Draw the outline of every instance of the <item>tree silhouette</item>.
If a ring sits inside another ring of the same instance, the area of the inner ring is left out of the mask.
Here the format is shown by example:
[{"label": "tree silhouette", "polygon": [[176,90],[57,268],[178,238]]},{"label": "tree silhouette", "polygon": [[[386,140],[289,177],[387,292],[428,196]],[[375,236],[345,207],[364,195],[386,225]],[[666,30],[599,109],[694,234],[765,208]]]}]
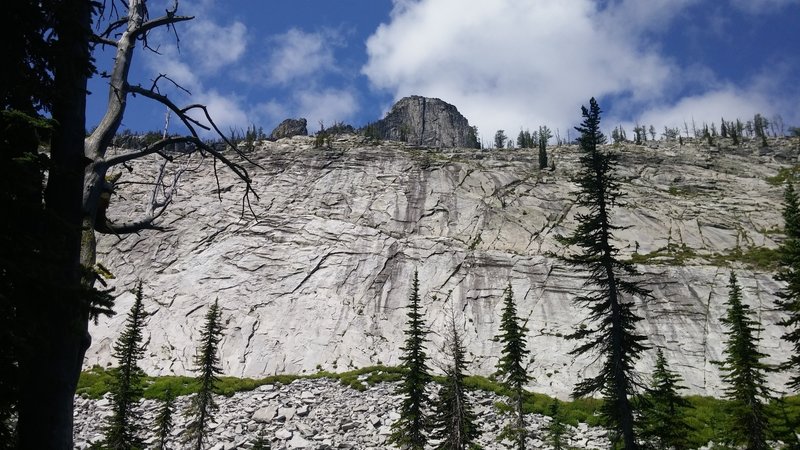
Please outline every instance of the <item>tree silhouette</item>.
[{"label": "tree silhouette", "polygon": [[496,373],[511,392],[514,412],[516,417],[514,424],[507,429],[507,434],[516,445],[518,450],[524,450],[527,434],[524,419],[524,407],[525,385],[531,380],[527,372],[526,356],[530,353],[527,349],[526,336],[527,330],[521,318],[517,316],[516,306],[514,302],[512,289],[509,282],[504,291],[504,300],[501,318],[499,334],[495,339],[502,343],[501,356],[498,361]]},{"label": "tree silhouette", "polygon": [[[48,286],[34,286],[27,294],[10,296],[19,328],[28,330],[32,339],[25,339],[25,351],[16,353],[17,432],[20,448],[72,449],[73,434],[73,399],[84,357],[91,340],[87,326],[98,312],[109,312],[114,297],[93,287],[101,272],[96,260],[96,233],[121,234],[159,228],[156,220],[172,200],[170,192],[162,182],[153,191],[170,195],[149,197],[145,216],[131,222],[116,221],[107,216],[109,199],[113,198],[115,171],[132,160],[155,154],[167,161],[183,161],[189,154],[170,155],[169,146],[183,142],[190,150],[212,155],[245,182],[247,195],[253,193],[247,171],[231,156],[239,150],[224,154],[199,137],[198,130],[210,130],[227,142],[202,105],[178,106],[158,89],[170,79],[164,74],[144,87],[128,77],[137,43],[147,48],[147,36],[157,28],[170,27],[193,18],[177,14],[177,1],[163,16],[150,18],[147,0],[100,2],[90,0],[60,1],[15,2],[4,10],[3,38],[7,32],[14,38],[1,40],[5,48],[15,49],[5,61],[0,96],[4,108],[48,111],[52,119],[44,189],[39,200],[45,221],[30,217],[28,223],[36,223],[36,234],[47,239],[40,244],[49,250],[31,256],[41,273],[47,273]],[[107,154],[108,149],[120,126],[130,95],[148,99],[168,108],[188,132],[185,136],[165,137],[139,150]],[[115,46],[113,66],[108,74],[108,102],[106,112],[97,127],[87,136],[86,110],[87,80],[95,71],[91,54],[95,46]]]},{"label": "tree silhouette", "polygon": [[581,253],[563,258],[568,264],[585,269],[589,274],[584,286],[592,288],[590,293],[576,297],[575,303],[589,309],[589,321],[594,326],[580,329],[568,337],[576,339],[589,339],[570,352],[576,356],[589,352],[598,352],[605,357],[598,375],[582,380],[576,385],[573,395],[579,397],[601,392],[605,399],[602,413],[609,427],[621,437],[626,450],[638,449],[634,428],[634,409],[631,397],[635,395],[638,384],[633,363],[647,347],[643,342],[646,338],[636,333],[635,324],[642,319],[633,313],[632,297],[648,297],[651,293],[631,278],[639,274],[633,265],[618,258],[618,249],[613,245],[614,232],[622,228],[613,224],[611,218],[612,208],[620,203],[622,195],[619,183],[614,173],[617,155],[599,149],[606,141],[600,129],[600,108],[593,97],[589,109],[582,107],[583,123],[575,129],[580,132],[579,142],[583,154],[580,158],[581,169],[575,180],[579,187],[577,203],[588,212],[576,214],[577,227],[570,237],[558,237],[563,244],[581,247]]},{"label": "tree silhouette", "polygon": [[758,350],[761,326],[752,316],[750,307],[742,302],[741,291],[735,274],[731,272],[729,282],[729,294],[727,314],[720,321],[729,328],[725,333],[727,340],[724,352],[725,360],[718,362],[722,374],[722,379],[726,383],[725,394],[730,403],[731,424],[727,434],[734,443],[744,442],[747,450],[769,450],[767,442],[768,425],[765,407],[770,398],[770,393],[766,383],[766,373],[770,367],[761,361],[766,355]]},{"label": "tree silhouette", "polygon": [[138,365],[138,361],[143,357],[145,348],[142,342],[144,321],[147,316],[143,306],[142,284],[140,280],[135,290],[135,299],[127,318],[125,328],[113,348],[113,355],[117,360],[119,365],[113,371],[114,378],[110,391],[111,395],[112,413],[108,418],[105,429],[104,448],[119,450],[142,448],[143,443],[139,435],[141,431],[141,418],[136,415],[133,408],[143,391],[142,380],[144,373]]},{"label": "tree silhouette", "polygon": [[205,323],[201,335],[201,342],[198,353],[195,357],[196,369],[199,373],[198,380],[200,387],[197,394],[192,398],[190,406],[186,414],[190,421],[186,431],[185,442],[191,445],[196,450],[201,450],[209,432],[208,423],[213,420],[213,415],[218,407],[213,398],[213,391],[221,370],[219,366],[218,347],[222,337],[221,315],[217,299],[209,309],[205,317]]},{"label": "tree silhouette", "polygon": [[783,215],[786,238],[779,249],[779,268],[775,278],[780,281],[785,282],[786,286],[777,294],[779,298],[776,303],[786,315],[779,324],[787,328],[782,338],[792,345],[793,351],[788,360],[780,367],[790,372],[790,378],[789,387],[796,392],[800,391],[800,203],[791,179],[785,187]]},{"label": "tree silhouette", "polygon": [[400,418],[392,424],[392,432],[389,441],[399,447],[414,450],[423,450],[427,442],[427,437],[430,426],[430,419],[427,414],[428,400],[425,390],[431,379],[427,365],[427,357],[424,347],[426,341],[427,331],[425,327],[420,305],[418,273],[415,271],[412,283],[411,293],[409,299],[407,329],[403,332],[406,336],[405,344],[401,349],[403,353],[401,366],[405,369],[401,383],[396,393],[403,396],[400,412]]},{"label": "tree silhouette", "polygon": [[155,444],[157,450],[167,450],[167,441],[169,438],[174,425],[173,418],[175,411],[175,404],[174,406],[175,397],[171,390],[168,388],[165,392],[163,401],[156,415],[154,424],[155,426],[157,440]]},{"label": "tree silhouette", "polygon": [[431,436],[441,441],[436,450],[473,450],[478,448],[475,442],[480,433],[476,423],[477,419],[467,396],[464,381],[467,362],[465,358],[463,339],[456,326],[455,316],[452,309],[445,344],[445,353],[449,358],[449,362],[445,369],[445,380],[439,391],[438,398],[434,405],[433,424],[434,432]]},{"label": "tree silhouette", "polygon": [[679,391],[686,388],[680,385],[682,378],[677,374],[669,370],[667,361],[660,348],[657,353],[656,363],[652,377],[652,382],[643,400],[644,405],[641,409],[640,427],[643,440],[649,443],[652,448],[659,450],[679,450],[688,448],[687,438],[690,429],[684,419],[684,411],[692,405],[679,395]]}]

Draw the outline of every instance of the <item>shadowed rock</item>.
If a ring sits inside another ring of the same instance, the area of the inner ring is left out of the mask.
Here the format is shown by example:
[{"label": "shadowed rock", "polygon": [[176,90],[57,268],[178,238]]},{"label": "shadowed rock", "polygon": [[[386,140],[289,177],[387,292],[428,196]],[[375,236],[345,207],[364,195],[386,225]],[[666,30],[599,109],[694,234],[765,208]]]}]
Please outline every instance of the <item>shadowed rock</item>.
[{"label": "shadowed rock", "polygon": [[307,122],[305,118],[295,119],[290,118],[283,121],[272,131],[269,137],[270,140],[274,140],[296,136],[308,136],[307,126]]}]

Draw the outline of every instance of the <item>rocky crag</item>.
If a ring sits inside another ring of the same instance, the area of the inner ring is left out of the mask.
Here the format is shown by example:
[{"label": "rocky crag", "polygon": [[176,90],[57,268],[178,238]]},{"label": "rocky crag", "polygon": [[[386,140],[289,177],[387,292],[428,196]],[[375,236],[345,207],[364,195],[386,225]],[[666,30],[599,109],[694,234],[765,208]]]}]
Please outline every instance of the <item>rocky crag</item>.
[{"label": "rocky crag", "polygon": [[[168,231],[103,237],[98,241],[99,261],[117,276],[109,283],[122,293],[141,278],[152,315],[146,330],[147,356],[142,365],[149,374],[190,374],[202,318],[209,303],[218,297],[225,330],[221,346],[222,368],[226,375],[253,377],[275,374],[338,371],[377,364],[398,365],[411,277],[418,270],[426,320],[431,330],[429,350],[437,367],[446,317],[454,309],[463,332],[473,373],[491,374],[499,353],[499,344],[491,340],[498,332],[502,289],[510,282],[521,314],[527,321],[533,390],[565,398],[578,380],[595,372],[594,356],[569,356],[576,343],[562,338],[584,324],[585,312],[571,303],[583,291],[585,275],[566,266],[553,256],[566,252],[554,238],[574,228],[575,186],[570,180],[577,170],[578,149],[570,145],[549,150],[556,170],[539,171],[537,156],[529,150],[491,151],[456,149],[430,150],[399,142],[365,144],[361,136],[347,135],[336,138],[331,149],[313,149],[313,138],[301,137],[259,143],[250,156],[260,167],[250,167],[259,200],[251,199],[253,213],[242,207],[241,184],[228,172],[219,170],[222,201],[217,199],[217,184],[210,164],[188,163],[177,198],[160,220]],[[636,259],[653,297],[633,299],[640,317],[639,331],[648,337],[650,345],[662,347],[673,368],[681,373],[691,394],[719,395],[722,383],[713,361],[721,359],[725,334],[720,319],[724,314],[729,270],[737,271],[746,302],[752,305],[765,327],[760,340],[773,363],[787,352],[774,303],[779,286],[770,273],[746,261],[759,249],[775,249],[782,237],[780,209],[783,187],[767,179],[798,161],[798,139],[772,141],[769,147],[658,142],[645,146],[624,145],[613,150],[620,153],[619,177],[628,196],[613,210],[614,223],[629,227],[615,236],[623,255]],[[93,343],[86,356],[86,366],[112,364],[111,347],[123,325],[124,313],[92,326]],[[127,183],[116,197],[109,216],[135,219],[145,208],[135,200],[150,198],[145,184]],[[153,181],[157,161],[135,162],[124,181]],[[646,353],[636,367],[645,377],[652,371],[655,350]],[[126,292],[118,298],[117,311],[127,311],[133,298]],[[785,376],[772,374],[771,385],[782,389]]]},{"label": "rocky crag", "polygon": [[[386,440],[391,433],[391,426],[399,417],[398,411],[401,399],[393,394],[397,386],[393,383],[382,383],[371,386],[362,392],[328,379],[299,380],[287,385],[264,385],[254,391],[238,393],[230,397],[216,397],[220,407],[210,428],[212,432],[206,449],[219,450],[250,448],[261,435],[273,449],[313,449],[318,450],[349,449],[374,450],[387,448]],[[486,450],[502,450],[515,448],[510,441],[497,438],[509,420],[508,414],[499,411],[494,404],[505,399],[481,390],[469,393],[476,414],[480,419],[480,445]],[[111,406],[107,397],[98,401],[80,398],[76,400],[75,437],[76,448],[83,449],[102,439],[101,419],[111,414]],[[578,427],[569,427],[570,435],[567,442],[574,449],[607,449],[609,445],[605,430],[579,423]],[[529,444],[533,448],[542,448],[549,417],[531,414],[526,417],[527,425],[532,434]],[[152,424],[158,407],[153,400],[142,400],[136,408],[144,424]],[[187,425],[186,417],[176,414],[175,426],[168,443],[171,448],[181,448],[181,437]],[[157,442],[152,427],[145,427],[145,443],[149,446]],[[176,403],[177,411],[184,411],[189,402],[189,397],[180,397]]]},{"label": "rocky crag", "polygon": [[437,148],[476,147],[477,142],[476,137],[466,118],[458,112],[456,107],[437,98],[430,98],[419,96],[410,96],[402,99],[395,103],[385,118],[380,120],[374,125],[382,139],[406,142],[412,145]]}]

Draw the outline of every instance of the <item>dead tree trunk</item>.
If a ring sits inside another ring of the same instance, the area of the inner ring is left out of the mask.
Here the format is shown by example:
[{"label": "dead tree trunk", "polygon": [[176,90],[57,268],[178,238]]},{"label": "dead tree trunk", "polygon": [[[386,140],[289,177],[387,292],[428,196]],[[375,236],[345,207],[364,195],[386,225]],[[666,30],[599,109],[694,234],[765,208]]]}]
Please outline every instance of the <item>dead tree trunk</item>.
[{"label": "dead tree trunk", "polygon": [[[50,219],[44,232],[56,270],[44,275],[52,278],[53,289],[40,298],[33,298],[20,310],[20,316],[30,327],[34,340],[20,361],[20,396],[17,429],[20,449],[71,449],[73,433],[73,399],[85,353],[91,341],[88,331],[88,322],[96,307],[92,303],[96,273],[96,232],[121,234],[159,228],[153,223],[172,200],[170,195],[159,204],[152,198],[148,216],[130,223],[116,223],[108,218],[104,200],[113,194],[114,184],[107,180],[107,171],[117,165],[150,155],[159,155],[169,162],[173,158],[164,150],[175,143],[187,143],[224,164],[245,183],[244,206],[253,192],[247,170],[207,145],[198,137],[197,128],[213,130],[227,142],[202,104],[180,108],[158,90],[158,81],[167,77],[160,75],[149,89],[130,84],[128,77],[136,42],[145,40],[150,30],[193,19],[176,15],[177,6],[158,19],[148,19],[146,0],[127,0],[126,16],[111,21],[105,32],[94,36],[91,27],[95,2],[87,0],[62,2],[61,10],[55,12],[57,19],[58,52],[54,73],[56,97],[53,108],[53,118],[57,123],[51,146],[51,166],[45,195],[46,211]],[[106,153],[123,118],[128,96],[131,92],[158,102],[171,110],[188,130],[189,134],[181,137],[166,137],[140,150],[126,152],[109,157]],[[85,108],[92,44],[110,45],[117,48],[114,67],[110,79],[108,107],[102,121],[90,136],[86,137]],[[204,113],[207,125],[189,116],[191,110]],[[109,38],[119,31],[123,32],[116,41]]]}]

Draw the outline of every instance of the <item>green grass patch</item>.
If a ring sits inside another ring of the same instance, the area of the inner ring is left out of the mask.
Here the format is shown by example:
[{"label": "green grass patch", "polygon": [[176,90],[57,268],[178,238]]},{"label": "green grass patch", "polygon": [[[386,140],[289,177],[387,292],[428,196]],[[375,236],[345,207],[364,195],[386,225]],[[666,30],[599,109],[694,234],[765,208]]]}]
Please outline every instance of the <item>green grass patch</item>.
[{"label": "green grass patch", "polygon": [[798,174],[800,174],[800,165],[795,165],[791,167],[785,167],[781,168],[775,176],[767,177],[766,180],[767,183],[774,186],[778,186],[783,185],[786,181],[790,179],[795,180],[798,178]]},{"label": "green grass patch", "polygon": [[752,269],[766,271],[772,271],[777,268],[781,252],[777,249],[772,249],[764,247],[748,247],[745,249],[737,248],[730,252],[725,254],[713,254],[710,259],[714,265],[723,266],[727,266],[733,262],[741,263]]},{"label": "green grass patch", "polygon": [[[399,381],[404,370],[398,367],[372,366],[341,373],[322,371],[312,375],[281,375],[255,379],[222,377],[215,390],[218,394],[230,396],[236,392],[253,390],[264,384],[289,384],[296,379],[313,379],[324,378],[338,380],[343,384],[360,391],[376,383]],[[687,396],[692,407],[685,410],[686,420],[691,428],[689,439],[692,448],[703,446],[710,441],[723,442],[728,434],[726,430],[728,401],[711,397]],[[774,439],[792,443],[792,432],[800,423],[800,396],[791,396],[773,401],[768,408],[770,416],[770,428]],[[574,426],[581,422],[592,426],[601,426],[602,422],[599,413],[603,403],[601,399],[584,398],[561,402],[560,409],[565,422]],[[197,392],[199,386],[192,377],[172,376],[149,377],[145,379],[144,399],[163,399],[167,387],[176,395],[186,395]],[[77,394],[96,399],[108,392],[113,375],[112,370],[95,366],[81,374]],[[511,392],[495,379],[481,376],[467,376],[464,382],[469,389],[491,392],[507,398]],[[526,392],[523,407],[527,413],[547,415],[554,398],[543,394]],[[494,406],[503,411],[510,411],[511,407],[501,399]],[[444,377],[435,376],[433,381],[442,382]]]},{"label": "green grass patch", "polygon": [[689,260],[698,256],[695,251],[684,244],[679,244],[671,243],[667,246],[646,254],[640,254],[636,252],[631,256],[630,261],[635,264],[653,264],[676,265],[683,265]]}]

